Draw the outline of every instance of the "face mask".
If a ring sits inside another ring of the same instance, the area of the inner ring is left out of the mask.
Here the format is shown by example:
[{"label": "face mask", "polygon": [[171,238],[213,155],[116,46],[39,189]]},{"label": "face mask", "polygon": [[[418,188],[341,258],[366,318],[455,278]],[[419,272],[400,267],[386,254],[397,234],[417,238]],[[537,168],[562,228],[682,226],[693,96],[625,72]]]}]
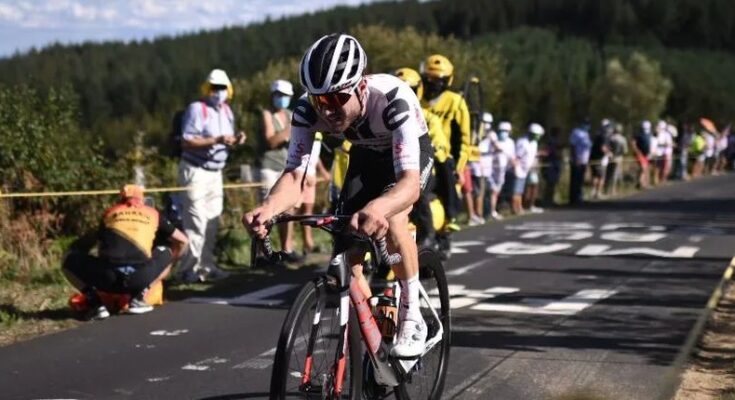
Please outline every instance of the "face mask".
[{"label": "face mask", "polygon": [[213,92],[211,96],[210,97],[215,104],[219,105],[223,103],[227,100],[228,96],[228,91],[225,89]]},{"label": "face mask", "polygon": [[428,99],[432,99],[438,96],[447,89],[448,85],[447,79],[424,79],[423,82],[425,94]]},{"label": "face mask", "polygon": [[505,131],[500,131],[498,134],[498,140],[501,141],[505,141],[509,136],[509,132]]},{"label": "face mask", "polygon": [[284,109],[288,107],[290,103],[291,98],[288,96],[274,96],[273,99],[273,106],[277,109]]},{"label": "face mask", "polygon": [[536,142],[540,140],[541,136],[542,135],[535,134],[531,134],[531,139],[532,141],[536,141]]}]

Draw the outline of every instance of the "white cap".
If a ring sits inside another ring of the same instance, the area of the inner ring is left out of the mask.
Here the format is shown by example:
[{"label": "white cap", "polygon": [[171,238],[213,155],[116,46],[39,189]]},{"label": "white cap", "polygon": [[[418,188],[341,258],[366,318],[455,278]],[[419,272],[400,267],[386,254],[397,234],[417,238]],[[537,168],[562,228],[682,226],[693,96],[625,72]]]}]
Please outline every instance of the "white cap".
[{"label": "white cap", "polygon": [[611,120],[607,118],[603,118],[601,122],[601,126],[604,127],[605,127],[611,124]]},{"label": "white cap", "polygon": [[658,131],[663,131],[667,130],[668,126],[668,125],[665,121],[661,120],[659,120],[657,124],[656,129]]},{"label": "white cap", "polygon": [[272,82],[270,87],[271,93],[279,92],[289,96],[294,96],[293,85],[289,81],[280,79]]},{"label": "white cap", "polygon": [[539,124],[537,123],[531,123],[528,128],[529,132],[535,135],[543,135],[545,132],[544,128]]},{"label": "white cap", "polygon": [[647,120],[643,120],[641,124],[641,126],[642,130],[646,131],[650,131],[652,127],[652,126],[651,122]]},{"label": "white cap", "polygon": [[227,75],[223,70],[219,69],[213,69],[209,74],[206,80],[206,82],[212,85],[221,85],[230,86],[231,83]]},{"label": "white cap", "polygon": [[484,112],[482,116],[482,122],[490,124],[493,122],[493,118],[492,114],[488,112]]},{"label": "white cap", "polygon": [[498,128],[499,131],[506,131],[511,132],[512,130],[512,126],[510,122],[506,121],[503,121],[499,123]]}]

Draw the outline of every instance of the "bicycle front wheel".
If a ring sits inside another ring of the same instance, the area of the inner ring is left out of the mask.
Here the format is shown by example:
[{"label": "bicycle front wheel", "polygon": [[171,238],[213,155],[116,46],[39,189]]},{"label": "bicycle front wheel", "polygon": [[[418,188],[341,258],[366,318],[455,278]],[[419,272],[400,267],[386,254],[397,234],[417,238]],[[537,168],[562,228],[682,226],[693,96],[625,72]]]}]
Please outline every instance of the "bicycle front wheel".
[{"label": "bicycle front wheel", "polygon": [[[337,295],[327,293],[322,281],[309,282],[303,287],[286,316],[279,339],[272,371],[270,391],[270,399],[332,398],[330,392],[333,381],[332,367],[336,356],[340,330]],[[361,368],[360,347],[359,337],[354,330],[350,330],[347,357],[348,368],[344,377],[342,399],[360,399]],[[304,375],[308,348],[314,319],[317,308],[317,297],[318,293],[324,305],[313,342],[310,385],[303,385],[302,379]],[[322,392],[330,394],[322,397]]]},{"label": "bicycle front wheel", "polygon": [[[443,331],[441,339],[428,353],[421,357],[412,370],[409,377],[399,386],[395,396],[400,400],[419,399],[439,400],[442,394],[449,360],[451,333],[451,319],[448,286],[443,266],[439,254],[429,249],[419,249],[419,277],[423,287],[429,296],[433,307],[438,315]],[[428,303],[422,299],[421,304],[421,312],[428,327],[428,338],[435,336],[439,329],[439,324],[434,317]]]}]

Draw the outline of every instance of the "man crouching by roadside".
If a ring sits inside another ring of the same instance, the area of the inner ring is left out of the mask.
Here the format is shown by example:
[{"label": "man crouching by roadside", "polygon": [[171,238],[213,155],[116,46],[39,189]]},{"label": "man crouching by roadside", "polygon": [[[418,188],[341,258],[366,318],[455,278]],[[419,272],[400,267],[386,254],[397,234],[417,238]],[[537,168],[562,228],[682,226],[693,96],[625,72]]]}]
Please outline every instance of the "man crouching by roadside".
[{"label": "man crouching by roadside", "polygon": [[[99,230],[95,234],[80,238],[73,244],[63,263],[62,270],[69,281],[85,296],[88,307],[88,319],[103,319],[109,317],[109,311],[102,302],[97,291],[119,294],[125,294],[130,296],[127,312],[133,314],[140,314],[152,311],[153,307],[145,302],[145,294],[149,287],[163,280],[169,273],[172,265],[187,249],[188,241],[186,235],[178,229],[155,209],[144,204],[143,188],[136,185],[126,185],[121,189],[119,201],[104,212]],[[98,243],[98,256],[90,255],[89,250]]]}]

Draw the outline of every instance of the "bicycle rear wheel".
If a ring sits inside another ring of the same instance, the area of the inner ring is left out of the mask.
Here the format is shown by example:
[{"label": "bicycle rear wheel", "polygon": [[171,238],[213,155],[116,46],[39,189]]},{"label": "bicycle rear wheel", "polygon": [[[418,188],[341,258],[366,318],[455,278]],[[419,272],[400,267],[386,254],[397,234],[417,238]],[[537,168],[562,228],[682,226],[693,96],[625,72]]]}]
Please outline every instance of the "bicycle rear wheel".
[{"label": "bicycle rear wheel", "polygon": [[[443,391],[449,358],[451,335],[451,320],[448,287],[443,265],[438,254],[434,251],[429,249],[419,249],[419,277],[423,287],[429,296],[442,324],[443,332],[441,341],[419,360],[401,385],[397,388],[396,397],[401,400],[418,399],[427,399],[431,400],[440,399]],[[438,330],[439,326],[426,302],[422,298],[421,311],[428,328],[428,337],[432,338]]]},{"label": "bicycle rear wheel", "polygon": [[[338,296],[326,292],[322,281],[308,283],[303,287],[286,316],[279,339],[271,378],[270,399],[287,399],[322,398],[322,392],[330,383],[331,371],[337,349],[340,329],[338,311]],[[361,391],[361,347],[358,333],[350,328],[347,358],[348,369],[344,379],[342,399],[359,399]],[[302,391],[301,387],[306,358],[307,348],[317,305],[317,293],[321,294],[324,306],[313,347],[311,377],[311,390]],[[351,314],[350,319],[355,319]]]}]

